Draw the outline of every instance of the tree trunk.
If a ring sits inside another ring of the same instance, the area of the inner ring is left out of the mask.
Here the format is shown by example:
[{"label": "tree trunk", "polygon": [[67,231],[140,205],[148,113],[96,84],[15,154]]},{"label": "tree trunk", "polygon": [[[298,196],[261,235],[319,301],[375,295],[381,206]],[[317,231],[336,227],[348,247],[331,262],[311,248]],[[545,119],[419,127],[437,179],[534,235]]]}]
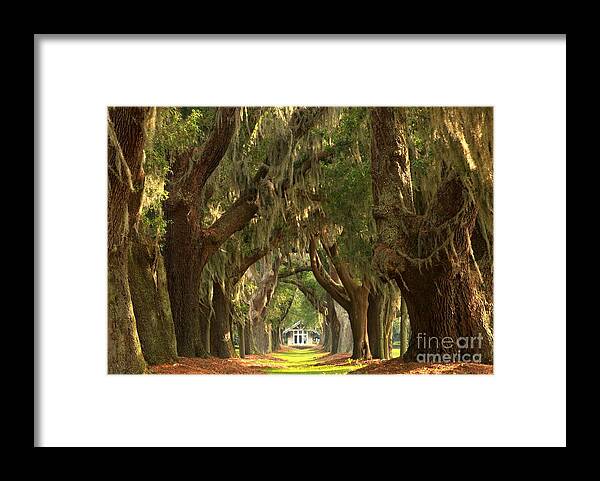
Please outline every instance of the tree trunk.
[{"label": "tree trunk", "polygon": [[145,373],[146,364],[143,356],[130,294],[127,267],[127,250],[125,245],[121,245],[118,249],[108,251],[108,374],[130,374]]},{"label": "tree trunk", "polygon": [[352,329],[348,312],[338,303],[334,301],[334,307],[340,328],[337,348],[335,353],[351,353],[353,350],[353,342]]},{"label": "tree trunk", "polygon": [[129,212],[130,197],[136,192],[132,180],[137,177],[142,166],[146,133],[146,120],[151,108],[121,108],[109,108],[108,145],[108,311],[108,373],[145,373],[146,364],[141,349],[129,288],[128,275],[129,235],[130,225],[134,223],[134,213]]},{"label": "tree trunk", "polygon": [[367,329],[368,325],[368,300],[369,290],[363,287],[359,287],[351,298],[351,310],[349,313],[352,330],[353,342],[352,359],[363,359],[367,360],[372,358],[369,343],[368,333]]},{"label": "tree trunk", "polygon": [[331,296],[327,294],[327,324],[330,330],[330,346],[329,351],[334,354],[340,352],[340,336],[341,326],[335,308],[335,302]]},{"label": "tree trunk", "polygon": [[205,316],[201,318],[199,299],[202,270],[209,258],[226,238],[228,233],[221,232],[217,242],[214,234],[218,229],[213,229],[208,232],[203,229],[201,207],[203,187],[220,162],[226,152],[235,131],[239,111],[238,107],[220,107],[216,112],[214,124],[202,146],[189,149],[170,155],[171,173],[167,180],[167,188],[169,196],[164,203],[164,211],[167,222],[167,232],[165,242],[165,261],[170,299],[177,342],[178,353],[182,356],[208,356],[210,341],[207,335],[202,336],[200,321],[204,321],[204,327],[208,327]]},{"label": "tree trunk", "polygon": [[404,276],[412,291],[403,290],[403,294],[406,299],[411,325],[411,335],[408,349],[404,357],[406,361],[429,362],[475,362],[492,363],[492,340],[491,333],[483,320],[486,316],[482,295],[478,288],[479,282],[475,273],[470,270],[468,265],[456,270],[448,268],[441,271],[427,272],[421,274],[413,273],[413,276]]},{"label": "tree trunk", "polygon": [[201,282],[201,275],[206,259],[206,253],[203,253],[201,242],[194,230],[193,223],[187,217],[187,213],[182,204],[172,205],[166,201],[165,206],[165,215],[168,225],[165,246],[165,261],[172,314],[177,342],[177,347],[179,356],[193,357],[197,356],[206,357],[208,353],[206,347],[206,339],[202,338],[200,328],[200,318],[206,319],[201,311],[199,301]]},{"label": "tree trunk", "polygon": [[280,326],[272,326],[271,335],[271,349],[273,352],[278,351],[281,347],[281,330]]},{"label": "tree trunk", "polygon": [[385,359],[385,354],[383,345],[384,339],[384,327],[385,305],[386,301],[384,293],[379,291],[369,293],[368,312],[368,334],[369,344],[372,356],[376,359]]},{"label": "tree trunk", "polygon": [[239,348],[239,354],[240,358],[245,358],[246,356],[246,334],[244,325],[238,323]]},{"label": "tree trunk", "polygon": [[331,335],[332,330],[328,320],[328,317],[323,324],[323,335],[322,339],[320,343],[323,350],[327,352],[332,352],[332,333]]},{"label": "tree trunk", "polygon": [[158,246],[154,246],[137,233],[131,245],[129,260],[129,284],[138,333],[144,357],[149,364],[158,364],[172,362],[176,359],[177,355],[175,333],[171,312],[163,261]]},{"label": "tree trunk", "polygon": [[406,137],[406,121],[403,109],[387,108],[372,108],[371,113],[372,147],[371,151],[374,212],[379,238],[374,250],[373,265],[380,273],[396,280],[406,301],[411,323],[411,338],[404,359],[409,361],[432,362],[470,361],[492,363],[492,340],[482,286],[472,259],[471,237],[477,217],[477,207],[460,177],[448,177],[439,187],[426,212],[420,215],[415,212],[412,194],[412,182]]},{"label": "tree trunk", "polygon": [[214,314],[211,319],[210,328],[210,355],[222,358],[230,358],[235,357],[235,351],[233,346],[230,328],[231,305],[228,293],[224,292],[222,285],[218,282],[213,282],[213,303]]},{"label": "tree trunk", "polygon": [[256,353],[261,354],[266,354],[271,350],[270,327],[265,323],[266,314],[266,310],[275,290],[278,280],[277,275],[281,259],[277,257],[273,265],[271,265],[271,260],[266,261],[261,261],[265,268],[264,272],[258,281],[258,289],[250,301],[249,312],[249,320],[252,326],[254,340],[255,344]]},{"label": "tree trunk", "polygon": [[244,328],[245,350],[245,354],[248,355],[256,354],[257,352],[254,335],[254,330],[252,322],[250,318],[245,320]]},{"label": "tree trunk", "polygon": [[393,313],[393,315],[390,315],[387,320],[387,324],[385,325],[384,346],[385,352],[384,350],[385,359],[391,359],[392,357],[393,342],[392,338],[393,328],[393,323],[395,318],[397,314]]},{"label": "tree trunk", "polygon": [[403,357],[407,351],[410,337],[410,329],[408,311],[405,297],[402,294],[401,301],[401,310],[400,341],[400,357]]},{"label": "tree trunk", "polygon": [[263,315],[257,315],[252,321],[253,325],[253,329],[254,339],[257,354],[265,354],[269,352],[269,338],[270,336],[268,328]]}]

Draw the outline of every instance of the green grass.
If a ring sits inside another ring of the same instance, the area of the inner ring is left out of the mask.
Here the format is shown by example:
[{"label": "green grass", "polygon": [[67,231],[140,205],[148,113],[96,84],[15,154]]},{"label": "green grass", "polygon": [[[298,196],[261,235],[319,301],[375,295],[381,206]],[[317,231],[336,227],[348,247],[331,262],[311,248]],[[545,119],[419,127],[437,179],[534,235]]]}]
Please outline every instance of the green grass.
[{"label": "green grass", "polygon": [[298,349],[273,353],[273,356],[282,360],[257,360],[256,362],[265,366],[265,373],[270,374],[346,374],[351,371],[358,369],[364,365],[355,363],[351,361],[339,366],[331,365],[317,366],[316,364],[327,354],[314,349]]}]

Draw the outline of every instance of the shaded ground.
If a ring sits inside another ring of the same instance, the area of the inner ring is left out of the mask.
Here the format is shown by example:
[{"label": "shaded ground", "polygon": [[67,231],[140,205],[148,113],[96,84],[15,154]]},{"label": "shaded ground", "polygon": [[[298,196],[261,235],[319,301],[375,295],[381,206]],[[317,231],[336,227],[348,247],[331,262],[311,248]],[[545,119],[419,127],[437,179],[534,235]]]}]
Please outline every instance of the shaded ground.
[{"label": "shaded ground", "polygon": [[493,374],[493,365],[474,363],[428,363],[404,362],[398,358],[385,361],[374,361],[363,367],[351,373],[354,374]]},{"label": "shaded ground", "polygon": [[149,366],[149,371],[154,374],[262,374],[264,370],[260,366],[255,366],[241,362],[242,360],[236,358],[230,359],[221,359],[213,357],[207,358],[193,358],[179,357],[177,363]]},{"label": "shaded ground", "polygon": [[493,374],[493,366],[471,363],[432,364],[414,363],[404,363],[398,358],[387,361],[357,361],[350,359],[350,354],[337,354],[333,355],[318,349],[297,349],[284,347],[278,352],[266,355],[250,355],[245,358],[221,359],[212,357],[206,358],[179,358],[177,363],[157,365],[148,367],[152,374],[347,374],[351,373],[356,374]]}]

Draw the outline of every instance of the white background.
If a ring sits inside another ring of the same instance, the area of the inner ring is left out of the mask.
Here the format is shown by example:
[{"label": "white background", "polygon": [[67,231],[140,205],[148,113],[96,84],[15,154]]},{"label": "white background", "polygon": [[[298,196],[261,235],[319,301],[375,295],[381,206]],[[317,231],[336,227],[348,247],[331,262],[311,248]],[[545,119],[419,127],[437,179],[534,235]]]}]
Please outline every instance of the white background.
[{"label": "white background", "polygon": [[[416,445],[420,446],[487,445],[564,445],[566,441],[566,370],[565,331],[566,307],[566,39],[420,39],[266,40],[198,38],[150,40],[37,38],[37,132],[39,275],[37,334],[39,423],[37,443],[44,446],[210,446],[248,445],[287,446]],[[494,105],[495,113],[495,375],[486,376],[107,376],[106,370],[106,105]],[[290,429],[284,418],[289,411],[302,412],[313,421],[308,429]]]}]

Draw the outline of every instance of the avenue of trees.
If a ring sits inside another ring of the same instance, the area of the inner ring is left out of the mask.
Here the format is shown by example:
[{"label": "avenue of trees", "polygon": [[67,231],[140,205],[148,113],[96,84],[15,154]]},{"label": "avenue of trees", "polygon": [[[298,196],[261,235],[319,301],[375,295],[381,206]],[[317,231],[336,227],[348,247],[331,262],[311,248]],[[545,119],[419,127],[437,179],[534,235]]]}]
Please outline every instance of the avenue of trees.
[{"label": "avenue of trees", "polygon": [[[417,361],[430,354],[471,354],[485,363],[493,363],[493,215],[492,108],[483,107],[344,107],[177,107],[110,107],[108,111],[108,373],[145,373],[148,365],[173,362],[179,357],[233,357],[277,351],[282,343],[282,331],[296,321],[319,328],[323,350],[333,353],[351,353],[353,359],[390,359],[393,337],[398,339],[404,361]],[[461,338],[478,339],[463,346],[454,342]]]}]

